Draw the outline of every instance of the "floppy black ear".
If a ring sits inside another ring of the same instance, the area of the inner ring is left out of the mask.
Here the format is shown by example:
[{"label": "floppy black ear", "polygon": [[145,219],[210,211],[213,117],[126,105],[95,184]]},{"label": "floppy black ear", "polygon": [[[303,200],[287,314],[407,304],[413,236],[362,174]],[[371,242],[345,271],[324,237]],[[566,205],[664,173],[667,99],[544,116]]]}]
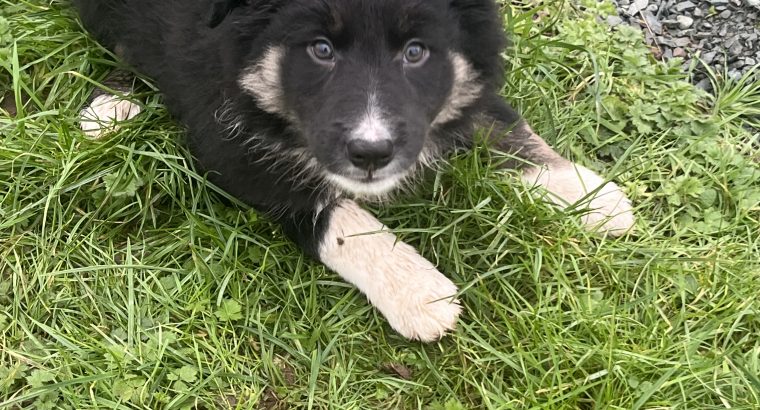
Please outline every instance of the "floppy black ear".
[{"label": "floppy black ear", "polygon": [[[462,34],[461,43],[462,51],[486,80],[495,84],[500,84],[503,80],[504,64],[500,56],[507,43],[502,21],[503,17],[499,10],[498,4],[493,0],[449,0],[449,7],[459,21]],[[469,44],[477,44],[477,47],[470,47]]]},{"label": "floppy black ear", "polygon": [[209,9],[207,20],[207,25],[211,28],[215,27],[222,23],[222,22],[233,9],[247,4],[249,0],[212,0]]}]

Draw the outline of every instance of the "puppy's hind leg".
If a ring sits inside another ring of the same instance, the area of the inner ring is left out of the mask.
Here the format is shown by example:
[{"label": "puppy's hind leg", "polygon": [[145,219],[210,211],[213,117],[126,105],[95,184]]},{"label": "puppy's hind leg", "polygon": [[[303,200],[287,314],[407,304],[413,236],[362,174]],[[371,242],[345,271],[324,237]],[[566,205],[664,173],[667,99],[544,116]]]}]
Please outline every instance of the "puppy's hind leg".
[{"label": "puppy's hind leg", "polygon": [[115,71],[108,76],[103,85],[122,94],[116,95],[100,89],[95,90],[89,105],[80,112],[80,127],[87,135],[93,138],[100,138],[108,132],[118,130],[119,123],[133,118],[141,112],[141,106],[127,99],[133,88],[133,75],[123,71]]},{"label": "puppy's hind leg", "polygon": [[455,327],[461,308],[454,296],[457,292],[457,287],[411,246],[399,240],[378,220],[351,200],[342,200],[322,210],[315,222],[309,218],[301,218],[300,222],[292,219],[283,223],[286,232],[327,266],[348,282],[356,286],[385,317],[393,329],[408,339],[430,342],[438,339]]},{"label": "puppy's hind leg", "polygon": [[618,236],[630,231],[634,223],[634,217],[631,203],[618,185],[603,178],[587,168],[569,161],[557,153],[523,121],[519,121],[508,134],[497,142],[497,147],[524,160],[526,162],[510,164],[522,169],[522,179],[530,186],[539,185],[548,191],[548,196],[551,201],[563,207],[577,204],[589,208],[589,212],[583,215],[582,222],[590,231],[596,231],[614,236]]}]

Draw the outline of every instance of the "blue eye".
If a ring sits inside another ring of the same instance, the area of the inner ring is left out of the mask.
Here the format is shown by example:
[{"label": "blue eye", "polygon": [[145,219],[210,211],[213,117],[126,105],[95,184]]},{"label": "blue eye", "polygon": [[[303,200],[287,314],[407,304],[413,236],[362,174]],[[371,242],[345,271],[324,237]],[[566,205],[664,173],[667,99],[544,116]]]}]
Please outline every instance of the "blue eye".
[{"label": "blue eye", "polygon": [[427,48],[423,44],[418,41],[413,41],[408,43],[404,51],[404,59],[405,63],[412,64],[419,64],[423,62],[427,57],[428,53]]},{"label": "blue eye", "polygon": [[313,57],[324,62],[326,61],[330,61],[334,59],[334,51],[332,46],[329,41],[322,39],[314,41],[311,46],[311,53]]}]

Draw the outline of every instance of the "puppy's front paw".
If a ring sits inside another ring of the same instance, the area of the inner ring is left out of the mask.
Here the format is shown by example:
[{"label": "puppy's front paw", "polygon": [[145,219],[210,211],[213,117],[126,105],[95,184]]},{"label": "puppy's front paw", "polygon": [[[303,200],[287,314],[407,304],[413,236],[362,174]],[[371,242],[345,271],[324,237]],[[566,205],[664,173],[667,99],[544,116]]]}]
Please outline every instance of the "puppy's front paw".
[{"label": "puppy's front paw", "polygon": [[580,165],[570,163],[560,166],[551,166],[547,168],[533,168],[523,173],[523,179],[530,185],[539,184],[548,191],[550,199],[555,203],[564,207],[578,203],[582,207],[587,207],[590,211],[582,216],[582,221],[588,230],[616,236],[622,235],[630,231],[635,222],[631,202],[622,191],[618,185],[613,182],[605,182],[599,175]]},{"label": "puppy's front paw", "polygon": [[386,232],[341,238],[342,244],[327,249],[323,248],[322,257],[323,262],[361,290],[369,300],[385,317],[393,329],[408,339],[429,342],[437,340],[455,327],[461,308],[458,301],[454,299],[458,289],[453,282],[443,275],[426,259],[418,254],[414,248],[402,242],[396,242],[392,235]]},{"label": "puppy's front paw", "polygon": [[438,271],[433,264],[419,254],[412,246],[400,241],[376,219],[352,201],[346,200],[334,208],[319,252],[321,261],[349,282],[355,285],[386,318],[393,329],[408,339],[430,342],[440,338],[455,327],[461,308],[454,296],[458,293],[454,283]]},{"label": "puppy's front paw", "polygon": [[409,339],[431,342],[439,339],[449,331],[454,329],[461,311],[459,303],[454,297],[457,292],[457,287],[447,278],[434,268],[430,262],[415,253],[409,261],[398,261],[405,262],[398,268],[411,270],[407,272],[399,271],[392,275],[401,278],[402,283],[396,284],[396,291],[383,296],[383,300],[371,300],[385,316],[392,327],[403,336]]},{"label": "puppy's front paw", "polygon": [[89,136],[95,138],[99,138],[107,132],[119,129],[117,123],[131,119],[138,115],[141,111],[140,106],[134,103],[114,95],[107,94],[96,97],[88,107],[81,111],[80,116],[80,128]]}]

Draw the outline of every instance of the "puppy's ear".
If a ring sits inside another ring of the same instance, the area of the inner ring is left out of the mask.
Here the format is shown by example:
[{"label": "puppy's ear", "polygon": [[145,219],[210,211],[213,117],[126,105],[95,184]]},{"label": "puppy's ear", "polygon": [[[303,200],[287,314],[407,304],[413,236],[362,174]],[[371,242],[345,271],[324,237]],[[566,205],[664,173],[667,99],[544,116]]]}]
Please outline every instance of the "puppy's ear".
[{"label": "puppy's ear", "polygon": [[[501,58],[501,53],[505,47],[507,38],[504,32],[502,19],[503,14],[499,10],[499,4],[494,0],[449,0],[449,8],[459,21],[462,50],[471,64],[473,64],[484,80],[497,84],[503,80],[503,62]],[[478,47],[469,47],[470,44],[478,44]]]},{"label": "puppy's ear", "polygon": [[208,11],[207,24],[210,28],[214,28],[220,24],[221,24],[231,11],[238,7],[248,4],[248,0],[212,0]]}]

